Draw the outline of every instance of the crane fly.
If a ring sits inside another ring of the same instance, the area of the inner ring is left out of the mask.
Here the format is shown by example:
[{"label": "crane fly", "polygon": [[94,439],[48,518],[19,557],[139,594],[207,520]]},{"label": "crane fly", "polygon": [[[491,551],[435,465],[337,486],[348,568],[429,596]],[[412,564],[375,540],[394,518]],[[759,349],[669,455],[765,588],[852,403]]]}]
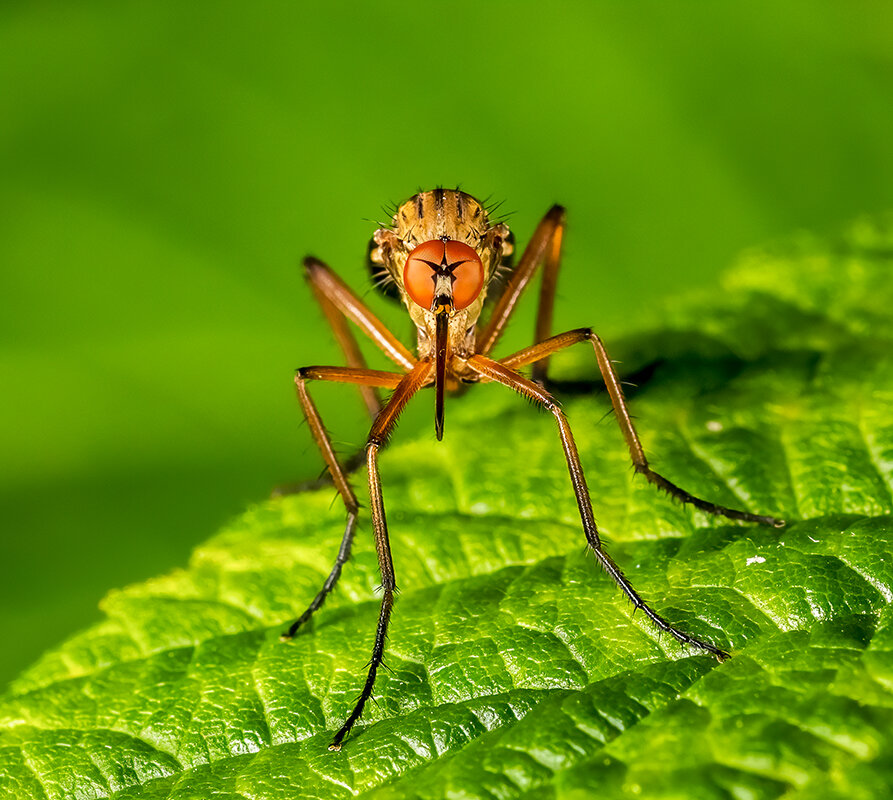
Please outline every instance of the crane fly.
[{"label": "crane fly", "polygon": [[[359,503],[307,387],[314,380],[357,385],[373,420],[365,448],[370,505],[382,590],[380,610],[367,676],[355,706],[333,738],[329,749],[338,751],[369,700],[383,656],[396,585],[378,465],[379,455],[407,403],[421,388],[434,384],[434,421],[438,441],[444,434],[444,392],[467,383],[499,383],[543,407],[554,417],[587,543],[601,565],[636,608],[641,610],[656,627],[682,643],[724,660],[727,652],[672,625],[645,602],[602,545],[577,448],[567,419],[546,385],[548,359],[552,354],[578,343],[591,346],[636,472],[675,498],[708,513],[742,521],[783,527],[784,520],[723,507],[690,494],[650,468],[633,424],[617,374],[600,338],[588,327],[551,335],[552,316],[566,215],[563,207],[553,205],[538,225],[525,251],[504,282],[493,280],[514,248],[508,226],[491,220],[484,205],[463,191],[438,189],[418,193],[397,208],[390,225],[376,230],[369,248],[373,270],[402,301],[418,332],[415,356],[326,264],[310,256],[304,262],[307,280],[345,356],[347,366],[312,366],[296,371],[296,392],[311,432],[347,512],[345,531],[333,568],[310,605],[281,637],[290,640],[321,606],[335,586],[350,555],[358,517]],[[505,357],[491,357],[526,287],[540,267],[543,272],[533,345]],[[397,371],[369,370],[348,322],[356,326],[395,363]],[[499,293],[485,322],[479,321],[490,288]],[[380,400],[379,389],[393,390],[386,402]],[[532,365],[530,379],[517,370]]]}]

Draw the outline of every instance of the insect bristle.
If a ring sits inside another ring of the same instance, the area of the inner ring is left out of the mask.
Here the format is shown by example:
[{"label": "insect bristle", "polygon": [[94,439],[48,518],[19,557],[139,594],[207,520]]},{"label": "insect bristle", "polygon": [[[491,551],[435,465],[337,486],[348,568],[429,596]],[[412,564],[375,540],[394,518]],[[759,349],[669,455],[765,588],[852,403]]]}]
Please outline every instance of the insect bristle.
[{"label": "insect bristle", "polygon": [[395,227],[392,219],[386,222],[376,219],[363,217],[363,221],[374,225],[378,228],[390,231],[394,231]]},{"label": "insect bristle", "polygon": [[378,246],[373,238],[369,243],[367,250],[366,264],[371,280],[371,286],[373,290],[392,301],[401,302],[401,296],[395,280],[387,268],[382,264],[374,262],[371,257],[372,253]]},{"label": "insect bristle", "polygon": [[398,211],[399,205],[393,202],[389,202],[381,206],[381,210],[391,222],[387,224],[390,225],[389,226],[393,224],[393,219]]}]

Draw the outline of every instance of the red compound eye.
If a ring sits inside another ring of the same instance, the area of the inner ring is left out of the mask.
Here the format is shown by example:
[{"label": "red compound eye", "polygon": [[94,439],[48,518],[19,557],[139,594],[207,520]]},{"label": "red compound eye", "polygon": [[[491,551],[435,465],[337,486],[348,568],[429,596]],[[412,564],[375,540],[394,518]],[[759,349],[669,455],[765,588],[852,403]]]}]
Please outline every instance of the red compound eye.
[{"label": "red compound eye", "polygon": [[437,272],[430,264],[439,265],[445,253],[445,247],[443,242],[439,240],[432,240],[420,244],[410,253],[404,268],[404,286],[411,299],[420,306],[429,310],[433,301],[434,291]]},{"label": "red compound eye", "polygon": [[484,269],[480,257],[471,247],[461,242],[451,240],[446,243],[446,259],[451,264],[457,264],[453,270],[453,295],[454,307],[458,310],[464,309],[475,301],[483,288],[484,280]]},{"label": "red compound eye", "polygon": [[453,240],[431,240],[418,245],[410,254],[404,268],[404,287],[413,301],[424,308],[430,309],[434,298],[435,284],[439,273],[452,278],[452,293],[454,309],[460,310],[470,305],[480,294],[484,281],[484,269],[480,258],[473,248],[464,243]]}]

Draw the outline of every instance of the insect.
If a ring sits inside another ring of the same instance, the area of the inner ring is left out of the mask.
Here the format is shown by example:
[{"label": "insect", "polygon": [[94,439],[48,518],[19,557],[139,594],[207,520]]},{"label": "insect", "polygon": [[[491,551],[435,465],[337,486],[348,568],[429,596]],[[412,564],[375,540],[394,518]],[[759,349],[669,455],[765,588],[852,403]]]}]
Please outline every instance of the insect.
[{"label": "insect", "polygon": [[[307,388],[312,381],[330,381],[357,385],[374,420],[365,447],[371,513],[382,588],[380,612],[367,676],[357,703],[333,739],[329,750],[339,750],[371,695],[383,657],[396,586],[378,463],[379,455],[408,401],[423,387],[434,385],[436,437],[441,440],[444,432],[444,392],[465,383],[496,382],[543,406],[555,419],[586,539],[596,558],[627,597],[657,628],[683,643],[724,660],[726,652],[670,624],[644,601],[602,546],[577,448],[566,416],[545,386],[549,356],[574,344],[588,343],[592,348],[636,472],[677,499],[712,514],[738,520],[782,527],[784,520],[723,507],[696,497],[650,468],[629,413],[618,376],[599,337],[588,327],[551,336],[552,314],[567,214],[561,206],[553,206],[540,222],[520,259],[502,284],[494,278],[514,247],[506,224],[491,221],[483,204],[462,191],[438,188],[416,194],[397,208],[389,225],[376,231],[369,248],[373,272],[399,295],[417,330],[416,356],[411,353],[328,266],[311,256],[304,260],[308,282],[345,355],[347,366],[312,366],[297,370],[295,384],[303,412],[348,515],[343,538],[332,570],[308,608],[281,637],[289,640],[326,601],[350,555],[358,514],[358,501]],[[533,345],[498,360],[490,356],[528,284],[541,267],[543,271]],[[357,326],[397,365],[399,372],[368,369],[348,322]],[[499,293],[485,323],[479,321],[491,286]],[[388,400],[382,404],[377,390],[393,390]],[[517,370],[532,364],[530,379]]]}]

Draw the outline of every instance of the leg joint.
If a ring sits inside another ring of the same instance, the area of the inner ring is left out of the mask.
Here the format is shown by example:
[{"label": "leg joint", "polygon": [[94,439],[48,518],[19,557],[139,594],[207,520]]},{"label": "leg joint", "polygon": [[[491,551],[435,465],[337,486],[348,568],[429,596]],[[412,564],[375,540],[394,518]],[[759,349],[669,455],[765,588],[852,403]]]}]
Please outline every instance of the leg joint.
[{"label": "leg joint", "polygon": [[601,339],[591,327],[590,327],[580,329],[585,341],[588,341],[598,346],[602,349],[605,349]]},{"label": "leg joint", "polygon": [[322,262],[314,256],[306,256],[302,261],[306,277],[310,278],[312,276],[325,268]]},{"label": "leg joint", "polygon": [[563,225],[566,221],[566,209],[562,205],[554,204],[547,213],[547,218],[555,224]]},{"label": "leg joint", "polygon": [[560,419],[564,419],[565,416],[558,402],[551,396],[548,396],[542,400],[543,407],[550,413]]}]

